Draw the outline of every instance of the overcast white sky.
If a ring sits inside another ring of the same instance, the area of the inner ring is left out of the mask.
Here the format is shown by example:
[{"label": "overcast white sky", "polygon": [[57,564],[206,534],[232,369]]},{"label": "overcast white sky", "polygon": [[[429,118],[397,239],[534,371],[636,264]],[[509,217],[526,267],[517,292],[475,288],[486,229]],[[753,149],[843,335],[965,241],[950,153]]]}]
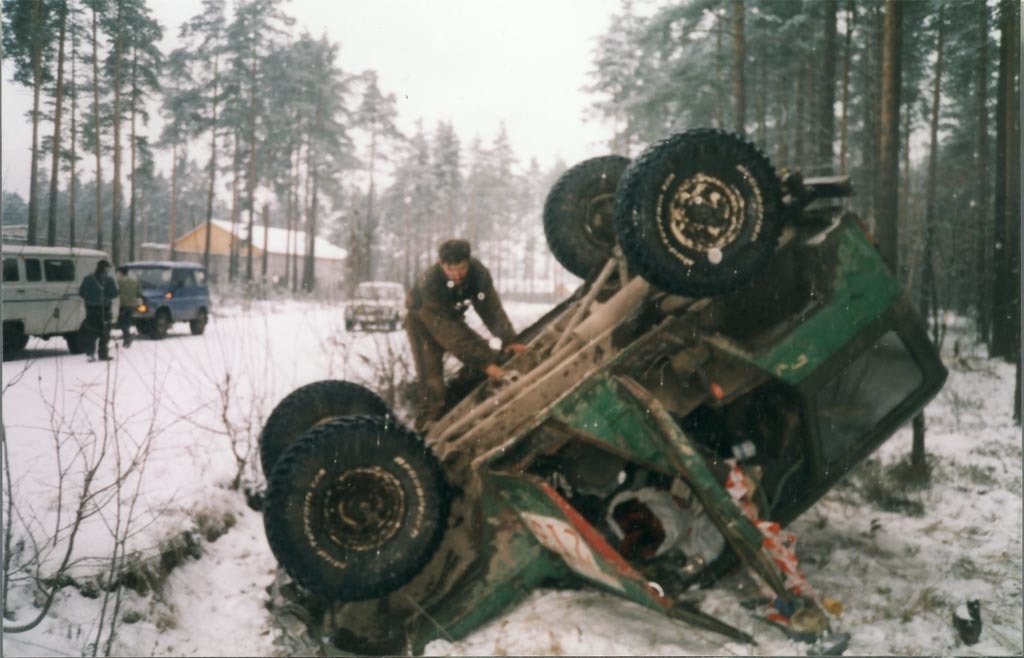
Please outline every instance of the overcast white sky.
[{"label": "overcast white sky", "polygon": [[[611,16],[620,4],[619,0],[296,0],[284,4],[287,13],[296,18],[295,34],[306,28],[314,37],[324,34],[341,45],[339,65],[350,73],[371,69],[378,71],[380,88],[398,96],[401,127],[410,132],[419,117],[431,131],[439,120],[452,121],[466,148],[477,134],[489,144],[503,121],[522,165],[535,156],[545,168],[560,157],[570,165],[585,158],[605,154],[611,128],[594,119],[584,121],[584,112],[593,99],[583,92],[597,37],[609,27]],[[2,185],[27,197],[32,128],[25,114],[31,107],[31,91],[10,82],[12,68],[4,63],[2,87]],[[164,50],[173,48],[179,24],[200,10],[200,0],[148,0],[166,33]],[[51,133],[53,124],[42,124],[41,136]],[[92,175],[87,164],[82,164],[87,177]]]}]

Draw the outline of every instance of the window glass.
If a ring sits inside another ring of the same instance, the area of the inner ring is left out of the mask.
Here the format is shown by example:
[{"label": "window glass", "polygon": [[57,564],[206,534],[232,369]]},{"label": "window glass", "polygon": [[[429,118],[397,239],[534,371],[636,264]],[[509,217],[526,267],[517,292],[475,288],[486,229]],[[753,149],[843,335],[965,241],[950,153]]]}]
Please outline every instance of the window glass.
[{"label": "window glass", "polygon": [[192,275],[192,270],[178,269],[180,270],[175,270],[172,276],[172,282],[175,287],[194,287],[194,278]]},{"label": "window glass", "polygon": [[44,267],[45,277],[47,281],[56,282],[70,282],[75,280],[75,266],[73,261],[69,259],[44,259]]},{"label": "window glass", "polygon": [[196,284],[200,286],[205,285],[206,277],[206,272],[203,270],[195,270],[193,273],[195,278]]},{"label": "window glass", "polygon": [[896,332],[888,332],[874,346],[862,353],[836,377],[820,389],[816,396],[819,427],[824,458],[829,463],[835,462],[849,452],[860,438],[877,426],[892,411],[922,384],[924,376]]},{"label": "window glass", "polygon": [[39,259],[31,259],[25,259],[26,280],[31,282],[36,281],[42,281],[42,268]]},{"label": "window glass", "polygon": [[171,280],[171,268],[131,268],[130,271],[138,280],[142,288],[163,288],[167,287]]},{"label": "window glass", "polygon": [[19,274],[17,258],[5,258],[3,261],[3,281],[6,282],[12,281],[14,282],[19,281]]}]

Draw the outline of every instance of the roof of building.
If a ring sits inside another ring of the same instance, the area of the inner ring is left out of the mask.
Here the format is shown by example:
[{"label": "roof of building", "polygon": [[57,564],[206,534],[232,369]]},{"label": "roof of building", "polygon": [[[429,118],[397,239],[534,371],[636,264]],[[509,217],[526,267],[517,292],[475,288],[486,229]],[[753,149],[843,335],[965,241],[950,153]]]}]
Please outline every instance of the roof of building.
[{"label": "roof of building", "polygon": [[110,256],[105,252],[93,249],[76,247],[30,245],[19,243],[2,243],[2,250],[3,254],[16,255],[63,256],[67,257],[71,255],[80,256],[91,256],[103,258],[110,260]]},{"label": "roof of building", "polygon": [[[307,237],[305,232],[300,230],[290,231],[284,228],[270,227],[266,233],[266,249],[269,253],[286,255],[293,252],[301,256],[305,255]],[[334,260],[344,260],[347,256],[346,250],[320,237],[316,237],[314,252],[317,259]],[[263,250],[264,242],[264,226],[253,226],[253,245]],[[246,240],[248,233],[248,225],[239,222],[235,227],[233,234],[241,240]],[[227,232],[232,234],[232,222],[221,220],[212,220],[213,225]]]}]

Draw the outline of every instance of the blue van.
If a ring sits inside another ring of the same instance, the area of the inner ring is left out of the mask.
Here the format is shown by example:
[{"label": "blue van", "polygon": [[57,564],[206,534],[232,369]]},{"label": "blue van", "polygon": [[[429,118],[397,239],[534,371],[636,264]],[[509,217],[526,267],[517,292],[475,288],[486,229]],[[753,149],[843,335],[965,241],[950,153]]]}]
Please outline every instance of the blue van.
[{"label": "blue van", "polygon": [[210,302],[205,269],[199,264],[186,262],[144,261],[125,264],[129,274],[139,280],[142,296],[133,312],[134,322],[140,333],[144,333],[155,339],[163,338],[173,322],[188,322],[193,335],[202,335],[209,320]]}]

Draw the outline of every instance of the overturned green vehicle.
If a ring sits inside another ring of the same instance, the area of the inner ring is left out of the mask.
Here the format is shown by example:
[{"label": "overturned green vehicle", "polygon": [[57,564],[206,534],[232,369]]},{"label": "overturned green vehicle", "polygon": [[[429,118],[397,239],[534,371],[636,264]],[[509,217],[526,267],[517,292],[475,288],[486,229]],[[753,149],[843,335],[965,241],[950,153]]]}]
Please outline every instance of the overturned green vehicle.
[{"label": "overturned green vehicle", "polygon": [[794,520],[939,392],[947,374],[920,321],[858,220],[834,200],[851,193],[846,180],[780,176],[753,146],[735,135],[701,129],[677,135],[651,147],[634,162],[615,156],[591,159],[569,170],[552,189],[545,207],[545,232],[557,260],[587,281],[576,293],[521,334],[529,350],[503,365],[516,376],[497,383],[468,372],[452,383],[448,413],[423,438],[398,423],[377,395],[350,382],[322,381],[294,391],[274,410],[261,436],[261,458],[269,480],[263,517],[271,549],[289,575],[327,607],[318,631],[340,649],[357,652],[419,652],[435,637],[461,638],[541,586],[593,585],[677,619],[745,641],[754,639],[710,617],[679,597],[687,589],[745,564],[759,575],[776,600],[776,620],[810,642],[828,632],[816,596],[793,586],[792,572],[771,548],[770,531]]}]

